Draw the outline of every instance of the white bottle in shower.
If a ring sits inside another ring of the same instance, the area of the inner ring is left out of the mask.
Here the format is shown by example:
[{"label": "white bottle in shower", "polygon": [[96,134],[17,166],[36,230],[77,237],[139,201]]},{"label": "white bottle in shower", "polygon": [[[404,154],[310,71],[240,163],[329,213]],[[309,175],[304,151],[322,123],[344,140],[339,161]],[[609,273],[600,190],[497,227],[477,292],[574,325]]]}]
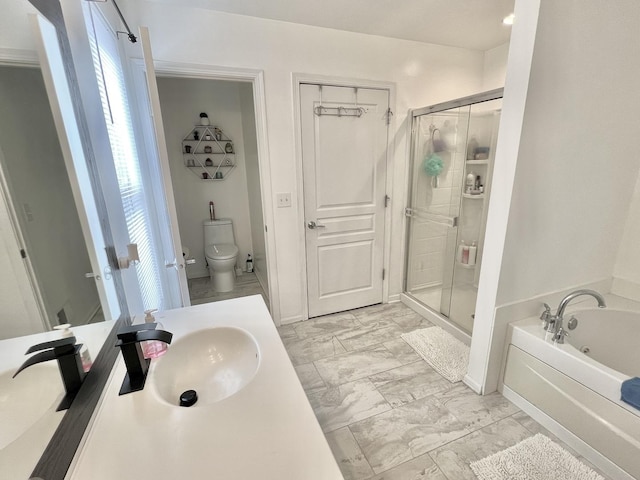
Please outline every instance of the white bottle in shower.
[{"label": "white bottle in shower", "polygon": [[463,240],[461,240],[460,245],[459,243],[456,256],[456,260],[458,263],[462,263],[463,251],[463,250],[465,246],[465,241]]},{"label": "white bottle in shower", "polygon": [[476,179],[476,174],[473,172],[471,172],[467,174],[465,184],[465,193],[470,195],[474,187]]},{"label": "white bottle in shower", "polygon": [[469,248],[468,264],[471,265],[475,265],[476,263],[477,250],[477,246],[475,241],[473,241],[471,246]]}]

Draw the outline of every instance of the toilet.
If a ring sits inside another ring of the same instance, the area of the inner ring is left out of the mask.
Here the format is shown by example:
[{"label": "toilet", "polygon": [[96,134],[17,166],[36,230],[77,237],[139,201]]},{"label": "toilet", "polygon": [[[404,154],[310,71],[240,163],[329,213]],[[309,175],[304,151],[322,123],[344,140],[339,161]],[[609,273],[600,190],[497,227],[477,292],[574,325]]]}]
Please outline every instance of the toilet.
[{"label": "toilet", "polygon": [[218,292],[229,292],[233,290],[235,281],[235,267],[238,255],[238,247],[236,246],[233,231],[233,225],[231,219],[221,219],[217,220],[208,220],[203,222],[204,234],[205,255],[213,288]]}]

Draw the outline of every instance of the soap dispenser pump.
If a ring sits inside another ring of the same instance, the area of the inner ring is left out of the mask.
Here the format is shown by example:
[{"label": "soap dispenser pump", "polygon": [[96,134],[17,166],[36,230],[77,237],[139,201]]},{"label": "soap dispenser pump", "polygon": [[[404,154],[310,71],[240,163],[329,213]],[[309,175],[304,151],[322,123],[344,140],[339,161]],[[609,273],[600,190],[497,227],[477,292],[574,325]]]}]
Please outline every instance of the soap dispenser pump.
[{"label": "soap dispenser pump", "polygon": [[[166,343],[160,341],[154,340],[150,340],[143,342],[142,347],[144,358],[147,359],[160,357],[166,353],[168,346]],[[163,325],[159,322],[158,323],[153,315],[158,309],[150,309],[144,311],[145,315],[145,323],[156,323],[158,329],[163,329]]]},{"label": "soap dispenser pump", "polygon": [[91,369],[92,363],[92,358],[88,348],[85,342],[71,331],[71,324],[68,323],[59,325],[53,327],[53,329],[61,332],[61,338],[76,337],[76,344],[82,344],[80,351],[80,355],[82,363],[83,370],[86,374]]}]

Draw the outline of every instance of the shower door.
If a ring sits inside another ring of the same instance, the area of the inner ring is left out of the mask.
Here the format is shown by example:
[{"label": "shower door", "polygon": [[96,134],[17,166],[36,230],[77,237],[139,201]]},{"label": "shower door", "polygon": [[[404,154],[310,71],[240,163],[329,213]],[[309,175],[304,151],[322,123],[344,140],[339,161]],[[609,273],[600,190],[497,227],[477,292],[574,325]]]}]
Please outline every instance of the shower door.
[{"label": "shower door", "polygon": [[472,332],[484,240],[493,166],[500,115],[502,90],[497,90],[414,111],[412,130],[412,177],[410,204],[407,209],[408,223],[408,246],[406,264],[405,292],[468,334]]},{"label": "shower door", "polygon": [[450,313],[460,210],[469,110],[468,106],[415,117],[412,129],[413,144],[412,161],[412,183],[410,204],[406,211],[408,222],[408,253],[406,269],[406,291],[433,310],[449,317]]}]

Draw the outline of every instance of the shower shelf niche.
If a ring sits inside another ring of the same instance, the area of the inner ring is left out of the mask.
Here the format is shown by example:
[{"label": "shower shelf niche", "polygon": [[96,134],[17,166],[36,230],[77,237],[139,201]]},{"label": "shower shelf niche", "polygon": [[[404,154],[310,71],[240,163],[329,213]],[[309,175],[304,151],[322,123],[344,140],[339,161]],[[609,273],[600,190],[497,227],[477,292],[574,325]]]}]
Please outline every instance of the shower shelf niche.
[{"label": "shower shelf niche", "polygon": [[182,140],[183,165],[201,180],[210,181],[223,181],[236,168],[235,148],[232,140],[225,134],[221,128],[214,126],[206,126],[196,125]]},{"label": "shower shelf niche", "polygon": [[473,265],[466,264],[459,262],[456,261],[456,265],[463,268],[468,269],[475,269],[476,265],[475,264]]},{"label": "shower shelf niche", "polygon": [[463,193],[462,196],[463,198],[474,199],[484,199],[486,195],[482,194],[471,194]]},{"label": "shower shelf niche", "polygon": [[466,164],[469,165],[488,165],[489,161],[488,159],[484,159],[482,160],[466,160]]}]

